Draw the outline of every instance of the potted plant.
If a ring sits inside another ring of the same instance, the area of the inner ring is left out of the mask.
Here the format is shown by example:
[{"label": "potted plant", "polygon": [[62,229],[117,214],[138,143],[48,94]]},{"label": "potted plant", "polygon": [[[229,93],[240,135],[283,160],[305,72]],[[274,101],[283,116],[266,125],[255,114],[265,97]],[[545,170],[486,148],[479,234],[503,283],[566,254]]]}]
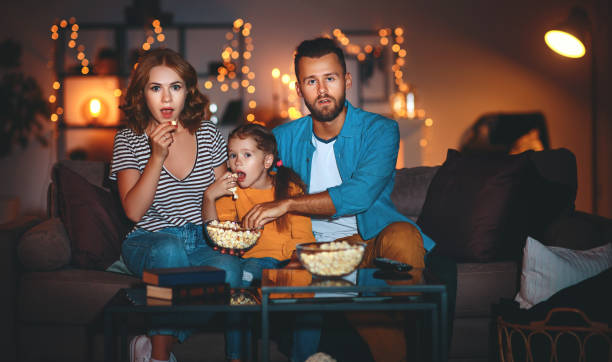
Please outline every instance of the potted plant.
[{"label": "potted plant", "polygon": [[0,158],[10,154],[13,145],[18,144],[24,149],[32,137],[45,147],[49,143],[43,132],[43,126],[41,119],[48,118],[50,114],[48,106],[41,89],[36,80],[19,70],[21,53],[21,45],[9,39],[0,43],[0,65],[2,76],[0,80],[0,120]]}]

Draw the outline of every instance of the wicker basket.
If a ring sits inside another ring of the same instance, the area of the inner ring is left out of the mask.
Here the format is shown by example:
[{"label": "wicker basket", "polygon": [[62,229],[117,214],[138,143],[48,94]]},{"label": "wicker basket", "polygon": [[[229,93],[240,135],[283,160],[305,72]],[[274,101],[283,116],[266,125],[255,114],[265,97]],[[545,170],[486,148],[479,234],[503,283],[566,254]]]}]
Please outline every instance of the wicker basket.
[{"label": "wicker basket", "polygon": [[[612,330],[606,323],[592,322],[580,309],[570,308],[555,308],[549,311],[544,320],[532,322],[526,325],[506,322],[500,315],[497,320],[498,337],[500,356],[500,361],[505,362],[525,361],[532,362],[548,361],[552,362],[575,361],[581,362],[604,361],[612,362]],[[563,314],[565,325],[560,325],[554,321]],[[572,325],[567,325],[569,317]]]}]

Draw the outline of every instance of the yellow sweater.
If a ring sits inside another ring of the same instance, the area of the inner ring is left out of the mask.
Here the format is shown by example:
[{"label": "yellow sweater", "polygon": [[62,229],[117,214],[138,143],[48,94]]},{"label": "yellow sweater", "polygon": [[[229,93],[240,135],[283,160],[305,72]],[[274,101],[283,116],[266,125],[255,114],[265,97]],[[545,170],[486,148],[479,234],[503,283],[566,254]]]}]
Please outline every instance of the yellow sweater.
[{"label": "yellow sweater", "polygon": [[[270,257],[280,260],[284,260],[289,259],[297,244],[316,241],[312,232],[312,226],[310,218],[305,216],[294,214],[288,214],[288,225],[287,229],[281,232],[277,228],[276,222],[271,222],[264,225],[264,229],[261,236],[256,244],[242,256],[245,258],[255,258]],[[238,200],[233,200],[231,196],[224,196],[216,201],[216,208],[218,217],[220,221],[240,221],[253,206],[260,203],[269,202],[274,200],[274,188],[268,189],[254,189],[250,188],[244,189],[238,188],[236,192],[238,196]]]}]

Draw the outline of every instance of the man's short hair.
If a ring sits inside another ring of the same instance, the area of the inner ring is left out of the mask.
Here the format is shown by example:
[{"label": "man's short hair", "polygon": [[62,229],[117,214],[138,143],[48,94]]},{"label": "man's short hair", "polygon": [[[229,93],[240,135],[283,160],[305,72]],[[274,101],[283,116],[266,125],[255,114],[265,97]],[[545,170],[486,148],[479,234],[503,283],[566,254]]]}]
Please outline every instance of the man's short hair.
[{"label": "man's short hair", "polygon": [[299,61],[302,57],[319,58],[325,55],[332,53],[336,54],[345,74],[346,72],[346,65],[343,51],[337,44],[335,41],[329,38],[320,37],[314,39],[302,41],[297,48],[294,59],[294,67],[296,76],[299,83],[299,78],[298,67]]}]

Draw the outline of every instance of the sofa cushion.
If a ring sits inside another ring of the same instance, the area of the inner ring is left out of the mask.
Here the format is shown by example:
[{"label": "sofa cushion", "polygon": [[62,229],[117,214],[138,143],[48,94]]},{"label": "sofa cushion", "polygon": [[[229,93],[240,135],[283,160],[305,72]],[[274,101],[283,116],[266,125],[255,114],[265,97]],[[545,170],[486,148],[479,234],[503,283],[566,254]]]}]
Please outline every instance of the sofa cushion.
[{"label": "sofa cushion", "polygon": [[591,277],[612,266],[612,243],[584,251],[579,251],[558,247],[547,247],[529,236],[525,248],[521,277],[520,290],[515,299],[520,304],[521,308],[529,308],[547,299],[559,291],[574,284]]},{"label": "sofa cushion", "polygon": [[519,267],[517,263],[512,261],[504,261],[500,262],[480,263],[461,263],[457,264],[457,290],[455,319],[478,317],[485,317],[490,315],[491,304],[498,302],[500,298],[513,298],[517,291]]},{"label": "sofa cushion", "polygon": [[391,199],[399,212],[408,217],[416,221],[423,207],[429,186],[439,166],[430,167],[422,166],[421,167],[405,168],[397,170],[395,178],[394,187],[391,195]]},{"label": "sofa cushion", "polygon": [[431,182],[418,224],[437,244],[438,252],[465,262],[473,261],[482,262],[517,259],[527,235],[528,219],[529,191],[535,170],[526,153],[511,156],[498,154],[474,155],[464,155],[455,150],[449,150],[446,161],[439,169]]},{"label": "sofa cushion", "polygon": [[117,260],[120,254],[122,240],[129,230],[130,225],[125,216],[120,202],[116,194],[94,185],[61,163],[54,168],[54,177],[57,187],[59,214],[69,236],[71,243],[73,265],[82,268],[103,270]]},{"label": "sofa cushion", "polygon": [[70,242],[63,224],[59,218],[51,218],[41,223],[30,229],[22,235],[17,246],[17,251],[20,262],[27,270],[38,271],[48,271],[58,269],[65,266],[70,263],[71,256]]},{"label": "sofa cushion", "polygon": [[536,171],[533,180],[533,191],[529,209],[530,213],[529,234],[539,239],[544,239],[551,225],[560,218],[573,213],[575,206],[575,201],[577,190],[577,173],[575,157],[568,149],[559,149],[528,153],[530,159],[534,164]]}]

